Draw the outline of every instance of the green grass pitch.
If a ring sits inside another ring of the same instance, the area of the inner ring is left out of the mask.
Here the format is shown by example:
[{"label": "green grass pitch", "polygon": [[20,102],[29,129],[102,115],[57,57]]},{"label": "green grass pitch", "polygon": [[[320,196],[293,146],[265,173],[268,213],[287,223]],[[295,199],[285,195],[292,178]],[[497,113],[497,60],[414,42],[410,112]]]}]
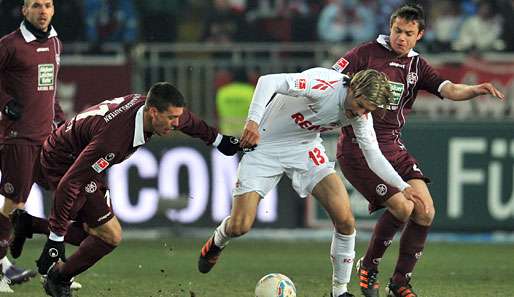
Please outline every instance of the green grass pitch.
[{"label": "green grass pitch", "polygon": [[[78,278],[84,287],[73,296],[116,297],[192,297],[252,297],[255,284],[260,277],[271,272],[280,272],[290,277],[297,287],[297,297],[328,297],[330,288],[331,266],[328,254],[330,243],[314,241],[275,241],[233,240],[224,252],[217,266],[208,274],[204,275],[197,272],[196,263],[203,240],[199,239],[170,238],[150,241],[136,240],[128,240],[94,267]],[[510,244],[472,244],[430,243],[427,247],[424,255],[415,272],[413,283],[416,292],[422,297],[466,297],[477,296],[514,297],[514,246]],[[32,240],[27,243],[24,253],[17,263],[24,267],[33,267],[44,241],[40,240]],[[40,281],[36,279],[26,284],[12,287],[15,291],[14,296],[45,296]],[[398,247],[395,243],[385,255],[381,268],[380,281],[384,286],[392,270]],[[349,290],[360,297],[357,286],[357,278],[354,272]],[[361,256],[365,249],[365,243],[358,243],[357,248],[357,257]],[[68,255],[74,249],[67,246]]]}]

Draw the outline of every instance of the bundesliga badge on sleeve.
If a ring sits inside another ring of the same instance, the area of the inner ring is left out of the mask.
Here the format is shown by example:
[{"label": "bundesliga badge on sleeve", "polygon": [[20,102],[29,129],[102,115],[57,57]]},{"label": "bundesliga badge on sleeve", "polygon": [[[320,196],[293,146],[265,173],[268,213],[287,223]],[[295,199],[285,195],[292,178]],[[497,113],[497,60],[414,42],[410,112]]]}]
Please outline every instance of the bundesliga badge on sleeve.
[{"label": "bundesliga badge on sleeve", "polygon": [[108,167],[110,163],[106,160],[103,158],[101,158],[95,162],[92,166],[93,169],[98,173],[100,173]]}]

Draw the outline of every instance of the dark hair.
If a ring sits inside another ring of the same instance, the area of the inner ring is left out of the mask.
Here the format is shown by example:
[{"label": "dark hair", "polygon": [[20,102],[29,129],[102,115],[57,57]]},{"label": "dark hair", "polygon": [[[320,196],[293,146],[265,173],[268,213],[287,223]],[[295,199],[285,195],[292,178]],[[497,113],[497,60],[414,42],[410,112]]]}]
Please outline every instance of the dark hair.
[{"label": "dark hair", "polygon": [[145,106],[146,110],[150,107],[155,107],[159,112],[163,112],[167,110],[170,106],[177,107],[185,107],[185,102],[184,98],[182,94],[173,84],[166,82],[158,82],[153,85],[150,89],[147,95]]},{"label": "dark hair", "polygon": [[390,26],[392,26],[396,18],[401,18],[407,21],[414,21],[418,23],[418,27],[419,31],[423,31],[425,28],[425,14],[422,6],[418,4],[405,4],[400,7],[396,9],[393,13],[390,18]]}]

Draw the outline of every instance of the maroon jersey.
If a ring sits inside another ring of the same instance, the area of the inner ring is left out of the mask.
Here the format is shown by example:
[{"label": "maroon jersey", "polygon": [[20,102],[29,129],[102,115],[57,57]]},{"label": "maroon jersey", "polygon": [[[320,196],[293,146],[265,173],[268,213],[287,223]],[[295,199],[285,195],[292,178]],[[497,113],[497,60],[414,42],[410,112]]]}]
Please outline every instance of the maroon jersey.
[{"label": "maroon jersey", "polygon": [[[374,113],[373,121],[378,141],[381,146],[382,150],[391,144],[403,146],[399,138],[401,130],[405,123],[407,117],[411,110],[419,90],[424,90],[442,98],[440,90],[445,79],[441,78],[425,59],[421,58],[418,53],[412,50],[405,57],[398,57],[388,44],[388,36],[380,35],[376,40],[362,45],[351,50],[343,57],[336,62],[333,67],[337,71],[347,74],[354,74],[361,70],[367,69],[371,68],[385,73],[388,77],[393,95],[394,101],[391,107],[386,111],[385,116],[379,110]],[[355,138],[351,126],[342,128],[342,137],[346,136],[350,139]]]},{"label": "maroon jersey", "polygon": [[0,121],[0,143],[23,144],[41,144],[52,130],[53,120],[62,121],[64,116],[56,100],[56,89],[62,45],[53,27],[46,41],[38,41],[34,35],[22,24],[20,28],[0,39],[0,108],[3,109],[7,102],[13,99],[18,101],[23,107],[22,117],[16,121],[12,121],[3,115]]},{"label": "maroon jersey", "polygon": [[[107,100],[84,111],[65,123],[58,129],[51,133],[43,145],[40,162],[42,174],[39,178],[38,182],[51,189],[55,189],[55,196],[50,223],[53,233],[64,234],[65,230],[74,201],[81,191],[91,191],[90,185],[92,181],[104,180],[105,176],[105,170],[111,166],[123,161],[149,140],[152,135],[143,131],[143,110],[146,97],[138,94]],[[211,127],[188,110],[184,110],[184,113],[180,116],[178,129],[193,137],[202,139],[206,144],[212,144],[215,140],[218,133],[217,129]]]}]

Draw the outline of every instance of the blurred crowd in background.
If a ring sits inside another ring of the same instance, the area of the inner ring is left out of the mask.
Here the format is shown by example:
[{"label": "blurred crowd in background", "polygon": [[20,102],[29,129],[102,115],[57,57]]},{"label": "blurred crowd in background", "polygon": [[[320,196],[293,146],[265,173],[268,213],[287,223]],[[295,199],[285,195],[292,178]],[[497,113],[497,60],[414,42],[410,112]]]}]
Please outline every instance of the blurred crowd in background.
[{"label": "blurred crowd in background", "polygon": [[[129,47],[139,42],[210,42],[219,43],[242,42],[349,42],[358,43],[374,39],[378,33],[389,33],[389,16],[393,9],[407,1],[397,0],[209,0],[54,0],[56,11],[54,24],[64,42],[86,41],[90,44],[91,51],[98,51],[102,42],[119,42]],[[416,2],[423,6],[427,16],[427,30],[420,46],[428,52],[463,51],[514,51],[514,0],[421,0]],[[20,10],[23,0],[0,0],[0,23],[1,36],[18,28],[21,19]]]}]

